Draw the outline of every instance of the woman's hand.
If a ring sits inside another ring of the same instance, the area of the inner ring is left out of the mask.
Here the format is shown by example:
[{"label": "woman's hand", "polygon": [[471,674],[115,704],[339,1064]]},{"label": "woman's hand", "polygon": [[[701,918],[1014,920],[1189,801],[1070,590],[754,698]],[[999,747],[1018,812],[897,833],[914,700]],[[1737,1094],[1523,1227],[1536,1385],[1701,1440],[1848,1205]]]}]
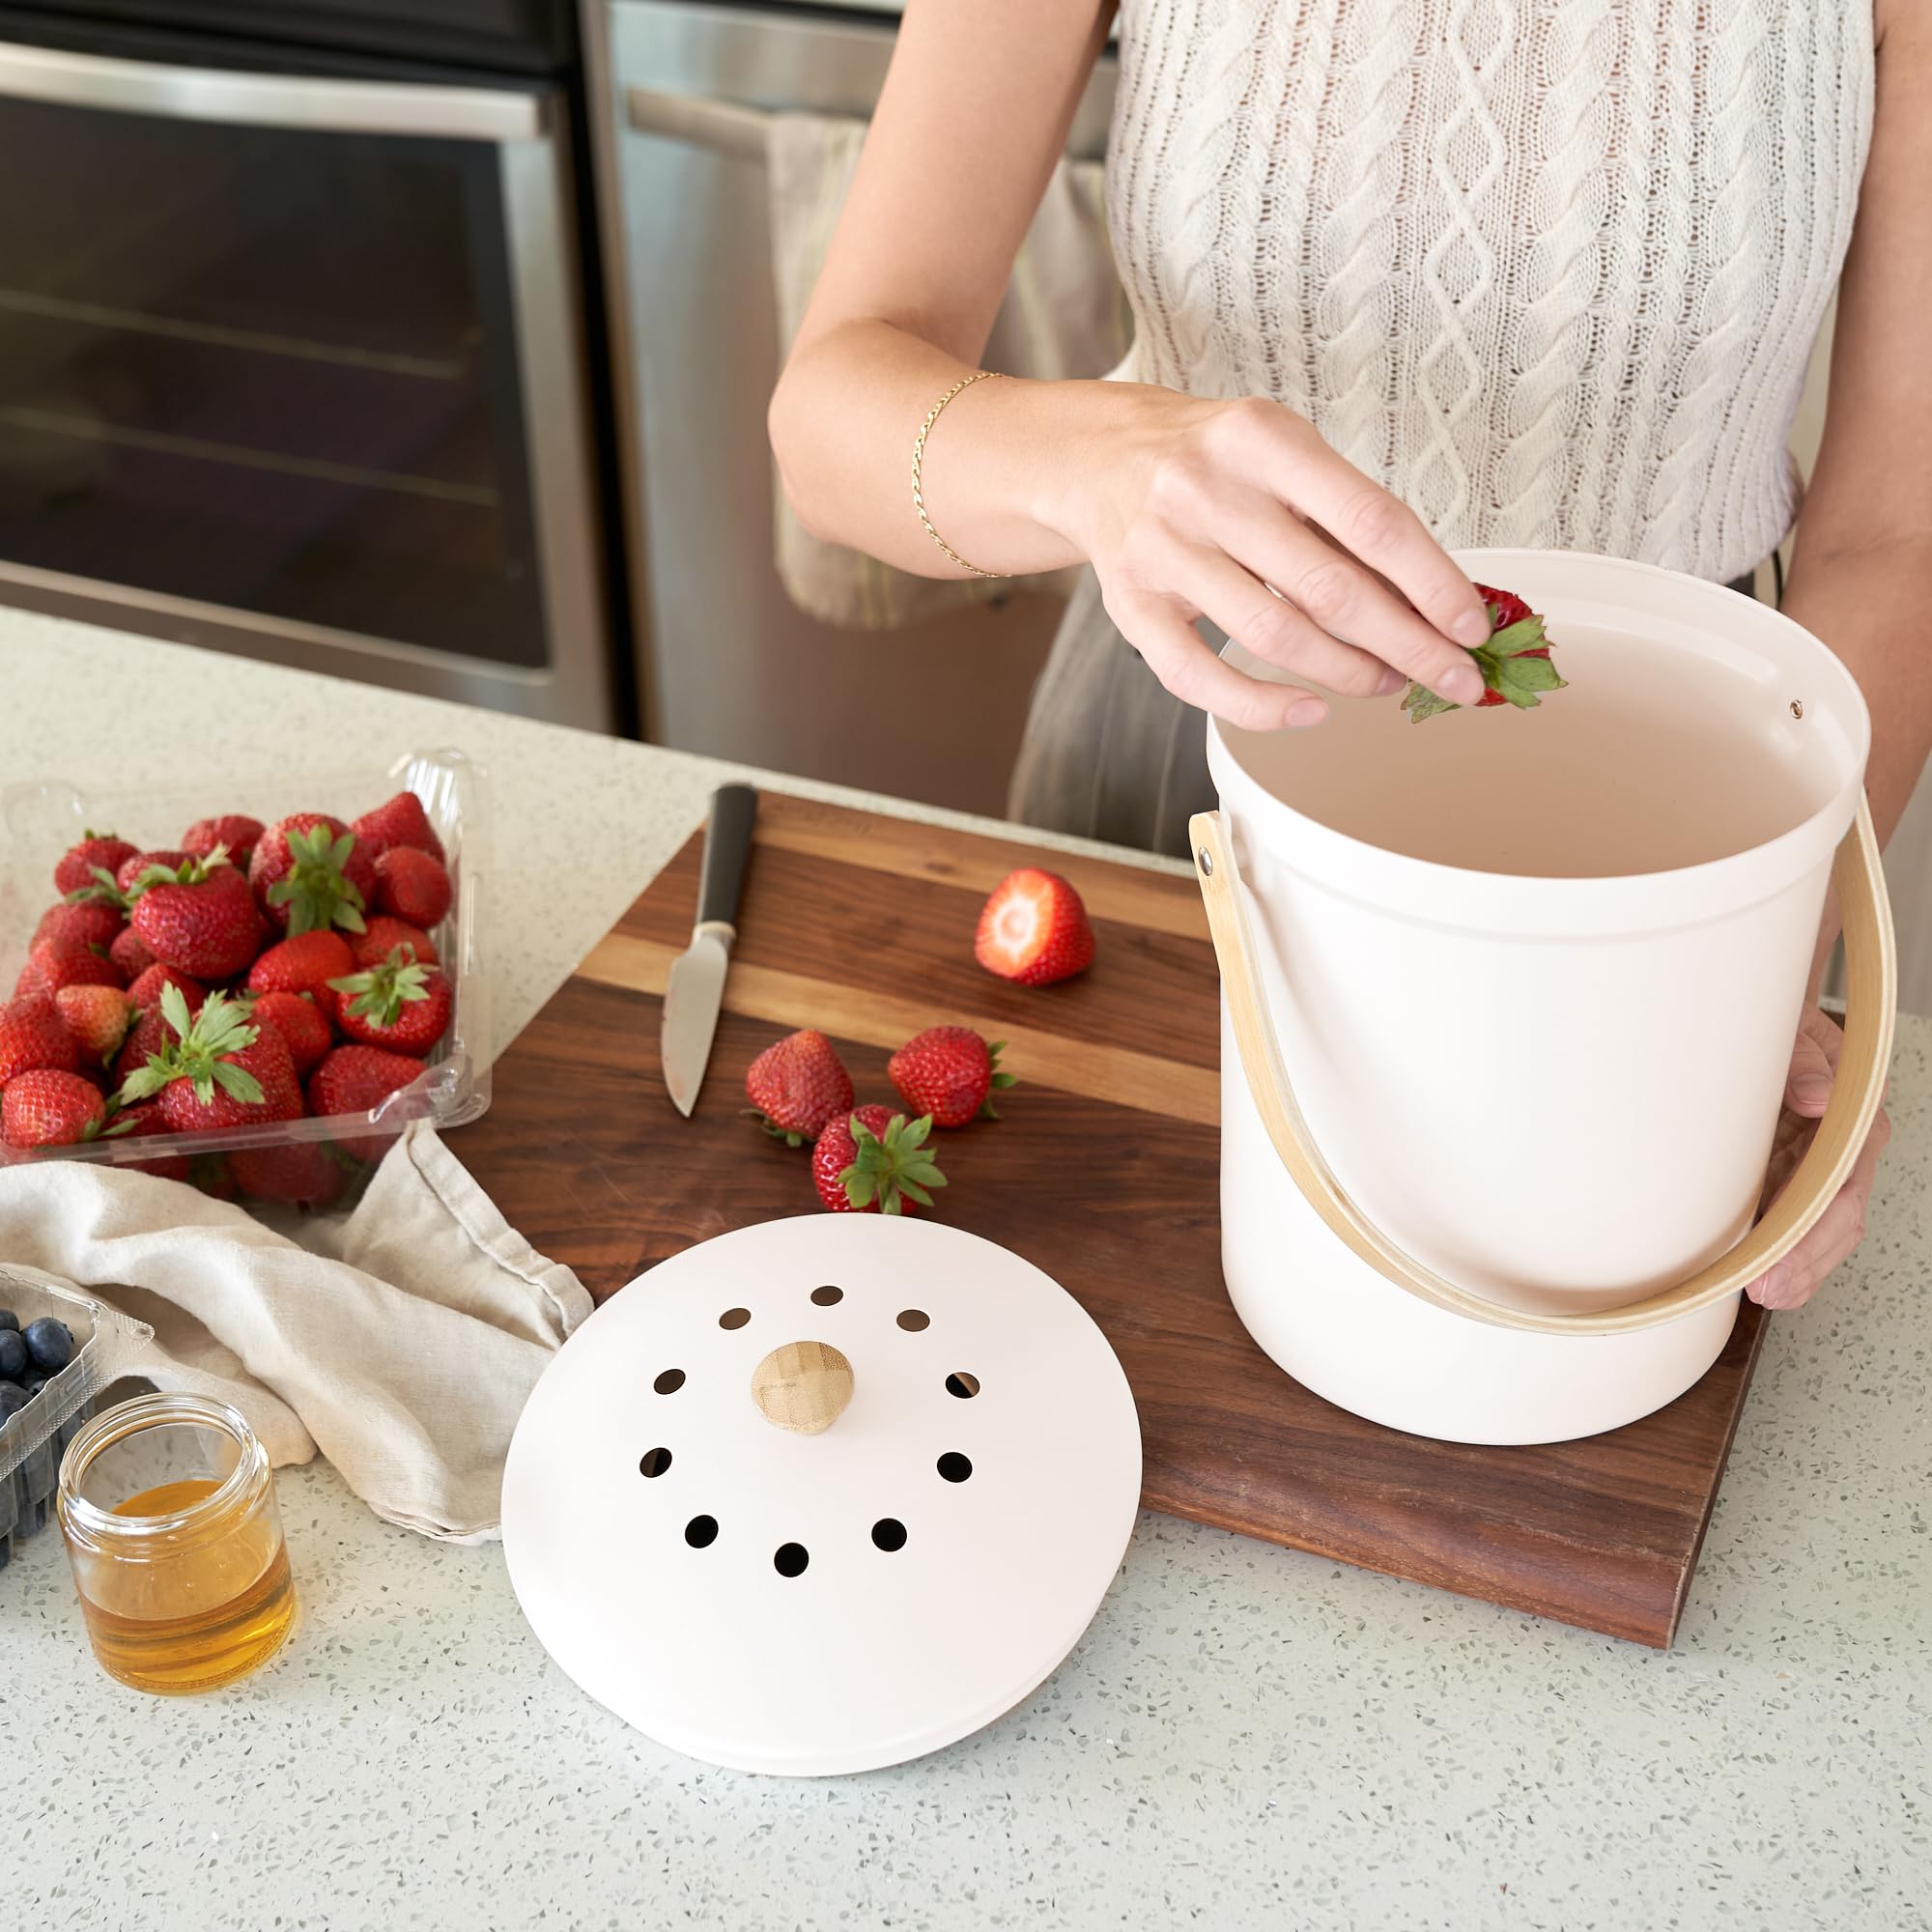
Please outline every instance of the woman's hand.
[{"label": "woman's hand", "polygon": [[1319,723],[1327,708],[1315,695],[1245,676],[1219,658],[1192,627],[1203,614],[1260,660],[1346,696],[1391,694],[1411,678],[1454,702],[1472,703],[1482,696],[1482,677],[1466,652],[1490,636],[1489,617],[1476,591],[1409,509],[1332,451],[1306,421],[1271,400],[1205,401],[1149,385],[1105,384],[1110,408],[1062,476],[1041,516],[1094,564],[1111,618],[1172,694],[1235,724],[1262,730]]},{"label": "woman's hand", "polygon": [[[1848,1180],[1818,1222],[1791,1253],[1745,1290],[1748,1297],[1769,1309],[1800,1307],[1861,1241],[1878,1161],[1890,1136],[1889,1117],[1881,1110]],[[1843,1041],[1842,1031],[1831,1017],[1813,1007],[1802,1020],[1763,1198],[1766,1207],[1784,1189],[1815,1134],[1815,1122],[1827,1110]]]}]

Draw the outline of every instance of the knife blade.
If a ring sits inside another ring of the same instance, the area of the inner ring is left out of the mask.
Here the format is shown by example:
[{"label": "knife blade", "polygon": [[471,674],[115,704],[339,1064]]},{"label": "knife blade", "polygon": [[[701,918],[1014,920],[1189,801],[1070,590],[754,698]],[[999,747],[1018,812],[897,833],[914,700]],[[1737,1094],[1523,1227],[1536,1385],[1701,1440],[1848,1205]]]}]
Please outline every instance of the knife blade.
[{"label": "knife blade", "polygon": [[675,1107],[687,1118],[693,1113],[708,1062],[720,1013],[746,866],[750,855],[757,803],[756,789],[742,783],[722,786],[712,795],[702,858],[698,905],[690,947],[673,963],[667,984],[661,1018],[661,1062],[666,1088]]}]

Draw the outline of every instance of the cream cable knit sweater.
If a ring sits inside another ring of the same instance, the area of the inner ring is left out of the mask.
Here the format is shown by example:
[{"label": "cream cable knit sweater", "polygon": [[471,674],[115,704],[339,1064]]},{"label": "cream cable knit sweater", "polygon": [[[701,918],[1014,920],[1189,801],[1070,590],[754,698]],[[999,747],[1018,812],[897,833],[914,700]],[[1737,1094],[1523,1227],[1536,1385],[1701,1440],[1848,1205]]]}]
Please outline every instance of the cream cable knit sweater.
[{"label": "cream cable knit sweater", "polygon": [[1305,415],[1336,449],[1408,500],[1445,543],[1562,547],[1621,554],[1720,580],[1748,570],[1788,532],[1799,489],[1785,442],[1811,344],[1845,253],[1871,128],[1874,58],[1870,0],[1124,0],[1108,189],[1114,244],[1139,325],[1127,375],[1206,395],[1269,394]]}]

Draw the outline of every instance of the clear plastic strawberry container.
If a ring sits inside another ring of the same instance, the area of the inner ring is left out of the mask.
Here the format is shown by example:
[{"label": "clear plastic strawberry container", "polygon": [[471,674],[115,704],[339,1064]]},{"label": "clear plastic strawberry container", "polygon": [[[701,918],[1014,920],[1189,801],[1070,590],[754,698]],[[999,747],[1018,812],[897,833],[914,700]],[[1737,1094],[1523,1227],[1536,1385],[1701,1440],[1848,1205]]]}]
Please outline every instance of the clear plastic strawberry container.
[{"label": "clear plastic strawberry container", "polygon": [[[364,766],[295,780],[270,771],[228,773],[178,788],[128,789],[50,779],[0,790],[0,820],[8,839],[0,896],[0,1000],[9,997],[41,913],[58,897],[51,879],[56,863],[88,830],[110,831],[148,849],[169,849],[195,819],[223,812],[245,812],[269,825],[296,811],[319,810],[350,822],[402,789],[416,794],[444,847],[454,892],[450,911],[431,932],[452,995],[452,1019],[418,1078],[366,1114],[309,1117],[218,1131],[106,1138],[75,1146],[28,1151],[0,1147],[0,1164],[54,1158],[128,1167],[185,1154],[193,1182],[212,1194],[231,1192],[223,1155],[242,1150],[315,1145],[341,1174],[341,1188],[319,1206],[341,1206],[353,1199],[389,1141],[419,1118],[444,1127],[469,1122],[487,1111],[490,1094],[488,993],[478,941],[488,851],[487,797],[482,770],[459,751],[445,750],[407,754],[388,767]],[[269,1195],[249,1201],[250,1206],[275,1205]]]}]

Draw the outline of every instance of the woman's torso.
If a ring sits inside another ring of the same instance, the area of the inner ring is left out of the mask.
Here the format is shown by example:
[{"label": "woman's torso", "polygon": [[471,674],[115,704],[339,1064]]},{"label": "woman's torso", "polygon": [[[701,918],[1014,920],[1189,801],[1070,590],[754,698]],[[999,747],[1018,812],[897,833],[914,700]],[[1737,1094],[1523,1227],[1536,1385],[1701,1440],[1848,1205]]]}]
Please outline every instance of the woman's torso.
[{"label": "woman's torso", "polygon": [[1799,488],[1784,443],[1810,348],[1844,255],[1870,134],[1874,62],[1870,0],[1123,0],[1109,185],[1115,249],[1138,322],[1131,375],[1206,395],[1269,394],[1302,413],[1350,461],[1407,499],[1447,544],[1551,546],[1618,554],[1719,579],[1747,570],[1789,530]]}]

